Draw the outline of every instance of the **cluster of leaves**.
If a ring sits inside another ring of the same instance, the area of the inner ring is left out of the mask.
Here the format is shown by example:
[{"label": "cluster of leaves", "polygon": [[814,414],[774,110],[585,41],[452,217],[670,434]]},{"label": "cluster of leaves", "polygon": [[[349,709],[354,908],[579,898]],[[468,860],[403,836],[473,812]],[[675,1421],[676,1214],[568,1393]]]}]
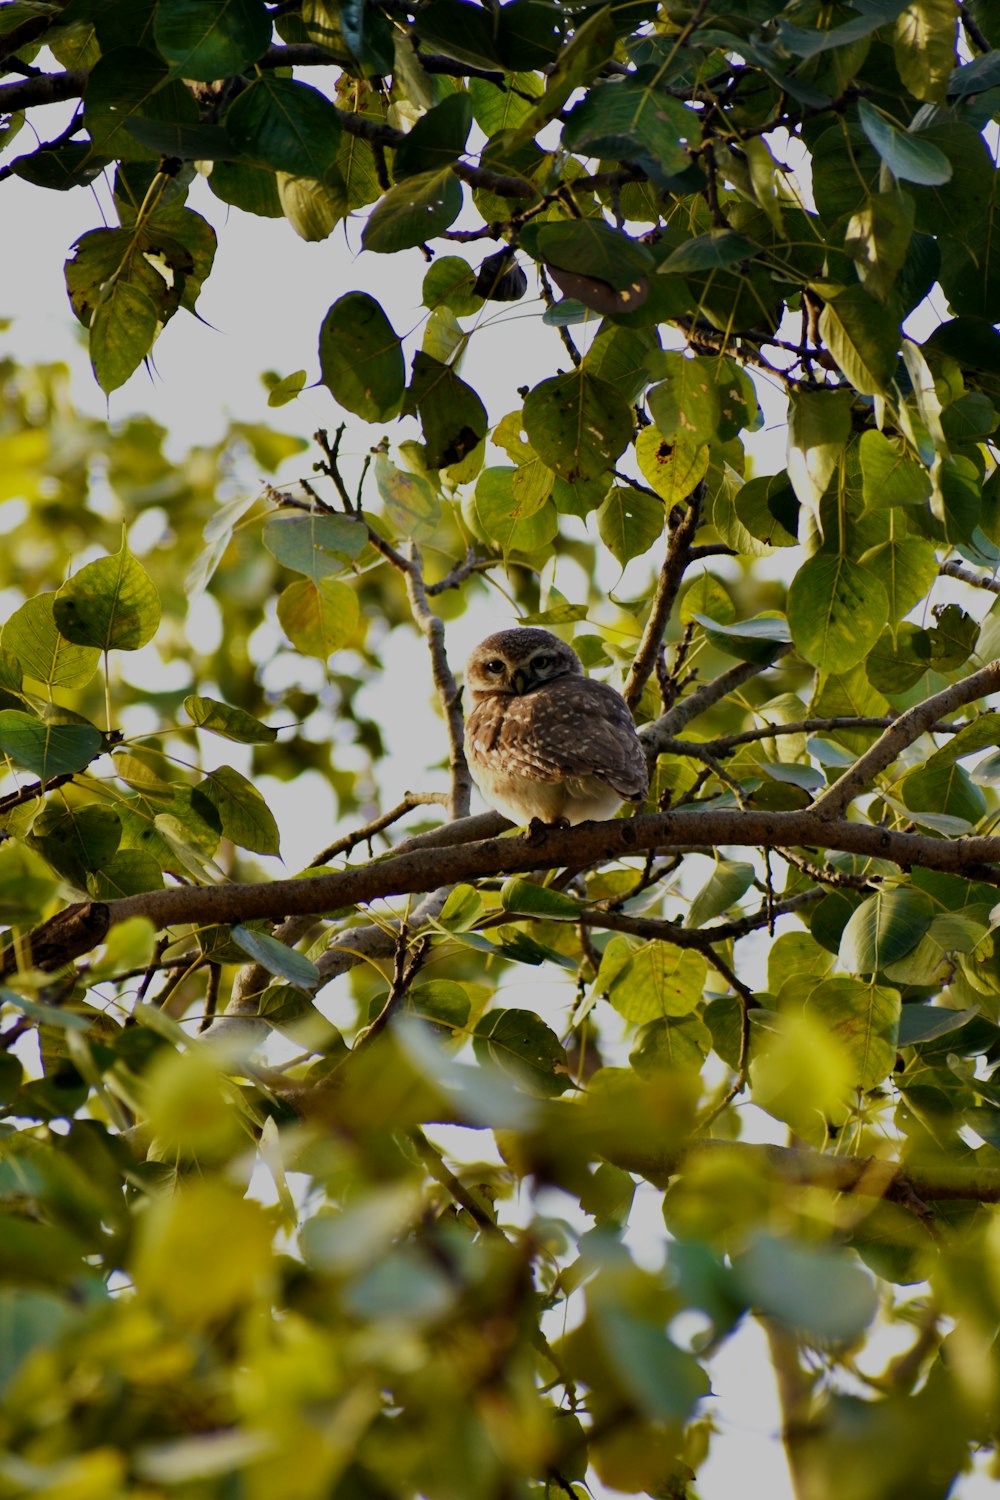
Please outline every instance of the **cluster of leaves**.
[{"label": "cluster of leaves", "polygon": [[[195,310],[216,243],[196,194],[288,221],[308,240],[358,216],[365,254],[427,255],[422,346],[410,351],[396,310],[354,290],[317,312],[320,378],[343,413],[378,432],[357,486],[345,483],[337,441],[320,438],[319,479],[260,490],[246,476],[297,458],[300,440],[236,423],[218,445],[170,461],[155,424],[82,421],[60,370],[1,367],[0,498],[27,505],[5,540],[3,585],[17,591],[0,633],[0,747],[11,772],[0,806],[0,917],[9,927],[0,1047],[0,1491],[48,1496],[453,1496],[584,1492],[588,1476],[622,1491],[681,1496],[707,1452],[710,1356],[753,1313],[766,1318],[780,1375],[793,1476],[803,1496],[944,1495],[975,1449],[997,1440],[1000,973],[996,951],[998,715],[971,707],[999,686],[1000,609],[981,606],[1000,556],[1000,336],[994,165],[982,133],[998,108],[997,7],[932,0],[675,6],[403,1],[14,0],[0,7],[4,176],[70,191],[107,172],[120,220],[77,241],[65,277],[103,390],[123,385],[175,312]],[[502,569],[522,619],[570,632],[588,668],[620,670],[654,768],[648,819],[528,845],[509,839],[439,848],[433,827],[393,858],[357,855],[401,813],[376,805],[383,732],[356,704],[394,627],[420,630],[451,745],[451,811],[468,812],[444,630]],[[552,368],[497,413],[461,372],[488,303],[517,300],[530,270],[543,290]],[[352,831],[317,854],[316,878],[269,887],[254,859],[280,850],[265,782],[322,776]],[[752,370],[788,397],[788,468],[755,477],[743,444],[761,419]],[[638,1265],[624,1236],[637,1176],[667,1191],[664,1270]],[[19,155],[22,126],[62,99],[83,100],[62,134]],[[768,1152],[741,1141],[741,1095],[795,1147]],[[886,1320],[913,1327],[906,1353],[880,1370],[865,1340]],[[169,689],[151,688],[132,652],[170,664]],[[741,940],[769,934],[766,982]],[[609,596],[607,578],[629,564],[635,598]],[[275,406],[303,389],[302,371],[273,384]],[[555,557],[577,593],[541,585]],[[201,625],[184,634],[189,597],[201,589]],[[481,265],[460,249],[499,240]],[[225,1005],[238,1021],[198,1030]],[[414,909],[379,899],[429,893]]]}]

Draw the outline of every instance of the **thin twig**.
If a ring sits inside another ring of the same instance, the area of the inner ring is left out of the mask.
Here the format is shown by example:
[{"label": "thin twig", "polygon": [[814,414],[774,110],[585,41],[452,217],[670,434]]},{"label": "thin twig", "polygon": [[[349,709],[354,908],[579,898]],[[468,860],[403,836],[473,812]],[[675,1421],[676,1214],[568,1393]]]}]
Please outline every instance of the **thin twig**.
[{"label": "thin twig", "polygon": [[421,936],[410,948],[407,924],[402,923],[396,941],[393,977],[389,993],[382,1009],[366,1029],[360,1033],[354,1047],[355,1053],[369,1046],[388,1025],[402,1007],[414,979],[422,966],[430,944],[430,935]]},{"label": "thin twig", "polygon": [[407,792],[401,801],[389,810],[330,844],[312,859],[307,867],[311,869],[324,865],[337,856],[350,853],[358,844],[369,842],[373,836],[398,821],[410,811],[419,806],[435,805],[446,806],[448,801],[447,793],[415,793]]},{"label": "thin twig", "polygon": [[690,548],[700,522],[704,485],[700,483],[690,497],[681,519],[672,529],[640,643],[629,670],[622,695],[632,712],[636,709],[646,683],[654,671],[657,658],[674,603],[690,558]]}]

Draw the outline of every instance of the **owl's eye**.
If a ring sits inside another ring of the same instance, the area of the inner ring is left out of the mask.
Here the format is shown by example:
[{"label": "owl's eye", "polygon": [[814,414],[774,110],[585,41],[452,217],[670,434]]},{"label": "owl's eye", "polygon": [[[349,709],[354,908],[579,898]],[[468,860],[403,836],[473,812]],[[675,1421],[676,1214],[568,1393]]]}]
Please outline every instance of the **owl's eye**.
[{"label": "owl's eye", "polygon": [[543,653],[537,654],[532,658],[532,664],[536,669],[545,670],[552,664],[553,659],[551,655]]},{"label": "owl's eye", "polygon": [[491,675],[499,675],[504,671],[505,663],[499,659],[492,659],[483,664],[484,670]]}]

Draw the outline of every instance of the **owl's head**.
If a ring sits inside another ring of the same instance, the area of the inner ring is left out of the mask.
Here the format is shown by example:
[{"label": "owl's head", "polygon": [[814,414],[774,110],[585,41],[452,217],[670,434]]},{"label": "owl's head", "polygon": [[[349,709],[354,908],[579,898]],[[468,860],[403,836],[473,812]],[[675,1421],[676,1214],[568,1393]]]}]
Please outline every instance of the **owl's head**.
[{"label": "owl's head", "polygon": [[488,637],[473,651],[466,665],[465,683],[475,702],[487,696],[526,694],[544,683],[560,677],[583,675],[581,663],[573,649],[546,630],[523,627],[501,631]]}]

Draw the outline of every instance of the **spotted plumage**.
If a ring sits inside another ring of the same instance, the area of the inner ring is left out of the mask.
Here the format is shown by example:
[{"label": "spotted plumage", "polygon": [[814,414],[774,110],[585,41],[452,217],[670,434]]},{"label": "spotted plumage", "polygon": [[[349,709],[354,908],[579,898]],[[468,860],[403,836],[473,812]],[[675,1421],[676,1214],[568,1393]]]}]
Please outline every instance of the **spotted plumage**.
[{"label": "spotted plumage", "polygon": [[490,636],[477,647],[467,662],[465,682],[473,704],[466,723],[465,746],[471,772],[485,800],[515,822],[574,823],[611,817],[623,801],[642,801],[649,785],[646,765],[630,711],[619,693],[608,685],[584,678],[581,662],[572,648],[544,629],[515,627]]}]

